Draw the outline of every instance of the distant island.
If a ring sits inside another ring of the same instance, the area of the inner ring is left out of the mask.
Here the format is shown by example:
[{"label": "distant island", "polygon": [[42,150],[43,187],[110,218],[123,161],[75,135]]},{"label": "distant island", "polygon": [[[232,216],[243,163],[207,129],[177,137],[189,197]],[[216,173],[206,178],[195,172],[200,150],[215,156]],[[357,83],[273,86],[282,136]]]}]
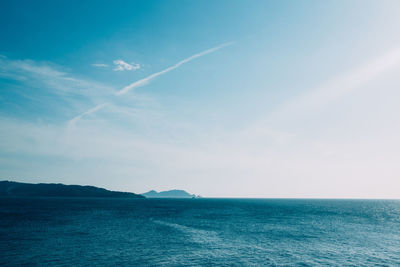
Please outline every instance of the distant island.
[{"label": "distant island", "polygon": [[152,190],[142,194],[144,196],[147,198],[198,198],[201,196],[197,196],[193,194],[191,194],[183,190],[179,190],[175,189],[174,190],[164,191],[158,192],[154,190]]},{"label": "distant island", "polygon": [[49,183],[41,183],[37,184],[27,183],[14,182],[10,181],[0,181],[0,197],[87,197],[94,198],[92,197],[113,198],[146,198],[139,194],[132,193],[128,192],[110,191],[105,189],[92,186],[69,185]]}]

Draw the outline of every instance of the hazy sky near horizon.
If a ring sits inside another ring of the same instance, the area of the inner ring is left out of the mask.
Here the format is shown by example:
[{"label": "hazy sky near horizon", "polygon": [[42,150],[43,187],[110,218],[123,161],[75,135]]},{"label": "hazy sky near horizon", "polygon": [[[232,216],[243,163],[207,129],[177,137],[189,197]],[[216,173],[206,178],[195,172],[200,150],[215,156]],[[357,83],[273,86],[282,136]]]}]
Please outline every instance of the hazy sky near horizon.
[{"label": "hazy sky near horizon", "polygon": [[30,182],[59,182],[69,184],[88,184],[112,189],[140,193],[150,190],[184,189],[195,194],[212,197],[321,197],[400,198],[400,1],[390,1],[230,1],[70,1],[0,1],[0,179]]}]

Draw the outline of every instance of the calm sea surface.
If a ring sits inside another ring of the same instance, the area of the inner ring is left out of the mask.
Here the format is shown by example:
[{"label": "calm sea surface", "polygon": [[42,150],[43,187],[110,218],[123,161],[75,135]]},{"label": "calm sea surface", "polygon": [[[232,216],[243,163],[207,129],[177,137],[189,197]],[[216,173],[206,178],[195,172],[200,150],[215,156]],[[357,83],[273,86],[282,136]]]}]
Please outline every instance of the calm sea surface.
[{"label": "calm sea surface", "polygon": [[0,265],[9,266],[25,265],[29,266],[46,265],[83,266],[114,266],[118,265],[169,266],[261,266],[400,266],[400,201],[374,200],[295,200],[273,199],[72,199],[18,199],[0,198]]}]

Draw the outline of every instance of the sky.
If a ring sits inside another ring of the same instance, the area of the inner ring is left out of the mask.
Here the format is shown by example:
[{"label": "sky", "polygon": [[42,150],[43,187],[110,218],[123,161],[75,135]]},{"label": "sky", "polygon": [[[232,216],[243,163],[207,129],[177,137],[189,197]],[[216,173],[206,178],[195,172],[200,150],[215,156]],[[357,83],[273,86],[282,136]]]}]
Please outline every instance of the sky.
[{"label": "sky", "polygon": [[90,1],[4,1],[0,2],[0,179],[34,183],[45,182],[100,186],[108,189],[141,193],[151,190],[183,189],[206,197],[363,198],[400,198],[400,17],[400,2],[395,0],[275,1],[216,0],[190,1]]}]

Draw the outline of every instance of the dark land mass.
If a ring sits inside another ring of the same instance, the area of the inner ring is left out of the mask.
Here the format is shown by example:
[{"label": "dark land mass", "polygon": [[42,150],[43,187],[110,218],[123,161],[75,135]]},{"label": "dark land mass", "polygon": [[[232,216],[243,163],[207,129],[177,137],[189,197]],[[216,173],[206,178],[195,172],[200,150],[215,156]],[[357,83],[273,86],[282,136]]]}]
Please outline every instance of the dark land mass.
[{"label": "dark land mass", "polygon": [[128,192],[110,191],[105,189],[92,186],[69,185],[48,183],[42,183],[36,184],[15,182],[9,181],[0,181],[0,197],[92,197],[115,198],[145,198],[144,196],[137,194]]},{"label": "dark land mass", "polygon": [[193,194],[191,194],[183,190],[175,190],[177,189],[173,190],[165,191],[158,192],[154,190],[144,193],[142,195],[148,198],[195,198],[200,197]]}]

